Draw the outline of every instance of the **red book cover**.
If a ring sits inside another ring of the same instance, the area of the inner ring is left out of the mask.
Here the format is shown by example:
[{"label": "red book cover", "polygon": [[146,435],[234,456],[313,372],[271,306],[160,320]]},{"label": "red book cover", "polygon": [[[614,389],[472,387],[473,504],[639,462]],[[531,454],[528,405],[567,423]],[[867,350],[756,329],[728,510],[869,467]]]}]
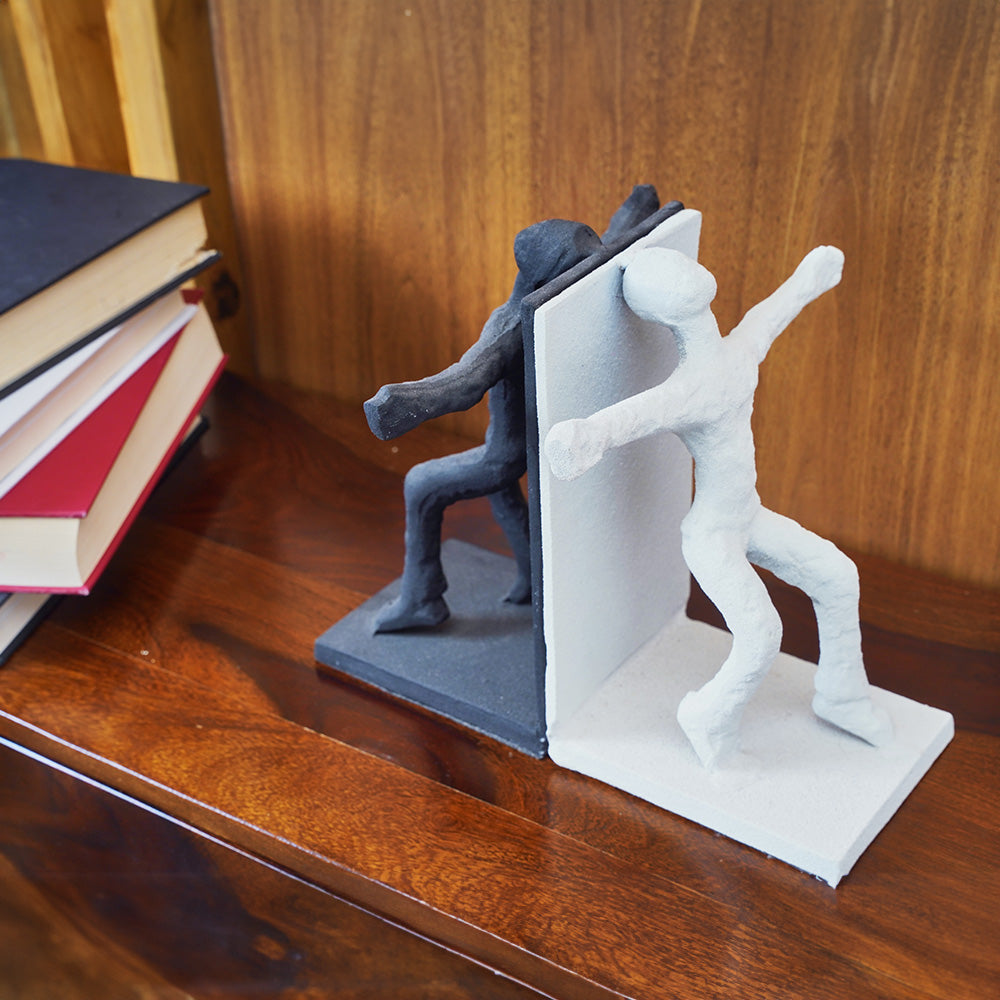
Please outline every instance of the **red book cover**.
[{"label": "red book cover", "polygon": [[191,411],[187,421],[178,433],[162,460],[153,476],[149,479],[145,488],[135,503],[110,544],[82,587],[71,591],[72,593],[89,594],[148,498],[168,468],[171,460],[183,442],[190,424],[195,418],[224,369],[227,358],[223,356]]},{"label": "red book cover", "polygon": [[165,344],[30,472],[0,500],[0,516],[79,517],[86,516],[181,335],[179,331]]}]

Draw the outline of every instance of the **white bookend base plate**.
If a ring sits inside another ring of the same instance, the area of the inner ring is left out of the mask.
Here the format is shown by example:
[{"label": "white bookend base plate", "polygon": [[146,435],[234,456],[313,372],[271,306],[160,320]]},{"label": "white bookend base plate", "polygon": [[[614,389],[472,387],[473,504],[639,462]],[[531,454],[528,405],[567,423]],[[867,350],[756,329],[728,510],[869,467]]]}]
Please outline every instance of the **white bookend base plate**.
[{"label": "white bookend base plate", "polygon": [[816,718],[810,709],[815,665],[782,653],[749,705],[741,725],[741,751],[709,772],[701,765],[674,717],[681,697],[710,679],[726,656],[731,640],[727,632],[679,615],[616,670],[577,712],[549,731],[549,755],[560,765],[598,779],[712,829],[836,885],[896,811],[954,735],[952,715],[875,687],[871,697],[890,713],[895,733],[893,743],[878,750]]}]

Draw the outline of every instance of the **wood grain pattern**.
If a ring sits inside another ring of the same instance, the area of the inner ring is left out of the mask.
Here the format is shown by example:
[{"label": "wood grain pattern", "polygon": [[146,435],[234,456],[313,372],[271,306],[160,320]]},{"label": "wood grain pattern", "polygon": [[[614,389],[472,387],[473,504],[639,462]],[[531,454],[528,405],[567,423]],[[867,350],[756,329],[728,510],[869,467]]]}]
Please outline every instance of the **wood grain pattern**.
[{"label": "wood grain pattern", "polygon": [[161,56],[155,0],[104,0],[104,11],[119,99],[118,103],[124,128],[131,170],[137,175],[166,180],[179,180],[179,172]]},{"label": "wood grain pattern", "polygon": [[212,194],[202,203],[212,246],[220,251],[224,259],[203,278],[214,325],[229,357],[228,369],[249,376],[255,369],[254,352],[248,318],[242,302],[243,277],[225,159],[220,110],[214,68],[207,0],[156,0],[156,10],[161,59],[174,146],[181,178],[207,185]]},{"label": "wood grain pattern", "polygon": [[[384,382],[422,376],[449,364],[473,341],[490,309],[506,297],[514,271],[510,245],[517,229],[547,216],[572,217],[600,226],[633,182],[647,181],[705,213],[702,258],[719,278],[718,316],[725,327],[779,283],[811,245],[828,241],[844,247],[848,262],[842,286],[801,316],[766,364],[757,406],[761,491],[765,501],[851,548],[982,585],[1000,587],[1000,519],[995,517],[1000,418],[996,353],[990,346],[1000,286],[1000,235],[992,214],[1000,192],[1000,14],[993,3],[919,0],[904,6],[869,0],[770,0],[764,3],[640,0],[450,3],[443,0],[213,1],[215,40],[231,174],[261,373],[358,402]],[[444,425],[475,436],[485,424],[480,410]]]},{"label": "wood grain pattern", "polygon": [[[538,994],[460,958],[217,841],[175,823],[133,801],[0,745],[0,780],[6,801],[17,801],[0,816],[0,842],[9,859],[0,871],[22,886],[30,877],[37,922],[60,930],[59,951],[31,964],[28,955],[11,953],[0,982],[10,988],[20,975],[30,988],[16,994],[20,1000],[49,997],[152,997],[179,1000],[184,996],[301,998],[332,995],[347,1000],[378,995],[406,998],[525,1000]],[[70,915],[87,918],[83,932],[74,934]],[[23,939],[27,929],[22,921],[14,926]],[[105,973],[100,988],[95,970]]]},{"label": "wood grain pattern", "polygon": [[[113,789],[115,795],[73,792],[74,783],[3,765],[2,849],[64,912],[91,913],[96,898],[74,872],[100,872],[115,904],[89,918],[94,931],[194,995],[227,996],[226,986],[257,967],[302,1000],[343,960],[373,993],[381,980],[361,952],[371,944],[383,974],[415,996],[489,996],[472,963],[484,965],[544,995],[582,997],[972,998],[987,995],[1000,974],[1000,917],[982,902],[1000,894],[995,778],[1000,761],[996,657],[971,648],[915,641],[880,627],[866,633],[866,655],[873,673],[903,664],[898,690],[917,690],[931,678],[934,702],[955,711],[960,728],[955,740],[837,890],[621,792],[320,671],[310,655],[316,634],[399,571],[399,474],[374,466],[361,450],[356,411],[309,395],[295,413],[227,376],[212,401],[212,430],[158,491],[92,596],[65,601],[0,673],[0,734]],[[206,921],[232,928],[229,945],[192,957],[176,914],[196,908],[193,883],[211,886],[200,909]],[[471,541],[498,542],[486,507],[466,504],[448,530]],[[407,936],[396,967],[389,947],[400,927],[428,941],[429,957]],[[433,983],[425,994],[400,971],[409,964]],[[892,593],[908,595],[911,572],[897,569]],[[142,879],[146,870],[173,873],[152,887]],[[399,449],[438,446],[417,436]],[[365,912],[345,917],[344,900]]]},{"label": "wood grain pattern", "polygon": [[[103,0],[74,0],[70,3],[42,0],[40,10],[44,12],[44,22],[51,51],[58,93],[72,148],[72,159],[67,162],[81,166],[129,173],[129,154],[119,104],[119,95],[112,63],[112,50],[107,29]],[[45,114],[37,100],[35,105],[38,115]]]},{"label": "wood grain pattern", "polygon": [[[712,867],[717,888],[706,898],[669,873],[640,865],[640,878],[611,844],[612,853],[596,851],[585,843],[589,823],[602,824],[601,812],[578,816],[583,835],[569,838],[457,793],[431,780],[400,774],[397,765],[358,755],[347,746],[246,707],[241,698],[182,680],[99,647],[55,678],[52,667],[67,662],[72,647],[62,637],[44,634],[34,646],[36,660],[5,678],[1,701],[6,731],[39,750],[39,730],[57,729],[77,747],[75,765],[114,780],[115,784],[215,836],[234,841],[329,891],[336,892],[557,995],[727,995],[752,980],[762,996],[789,989],[788,983],[808,984],[808,996],[955,996],[994,975],[989,924],[964,890],[975,863],[953,842],[922,845],[912,831],[879,866],[879,852],[855,881],[863,898],[886,892],[885,876],[906,885],[933,862],[941,872],[923,893],[937,907],[946,906],[956,939],[943,943],[898,914],[866,915],[878,947],[832,910],[833,894],[799,912],[795,947],[775,938],[780,924],[772,918],[800,909],[794,891],[746,910],[734,900],[754,892],[739,853],[703,831],[688,831],[698,856],[702,839],[729,863]],[[945,821],[944,807],[968,816],[962,834],[989,864],[989,814],[976,807],[975,758],[986,749],[966,735],[937,781],[918,794],[899,825]],[[563,804],[590,811],[582,786]],[[853,913],[852,894],[836,893],[839,906]],[[643,913],[644,941],[637,942],[632,924]],[[925,948],[932,946],[937,960],[927,967]],[[191,726],[191,704],[198,703],[197,725]],[[598,991],[584,988],[588,979],[604,986]]]},{"label": "wood grain pattern", "polygon": [[10,10],[18,41],[21,58],[31,95],[42,146],[46,159],[56,163],[70,164],[74,162],[74,154],[59,87],[51,41],[46,20],[43,0],[11,0]]},{"label": "wood grain pattern", "polygon": [[[92,1000],[97,996],[111,1000],[136,1000],[142,996],[162,1000],[189,1000],[189,996],[167,984],[147,966],[142,966],[130,955],[106,940],[97,944],[41,890],[4,857],[0,855],[0,983],[6,995],[21,1000]],[[14,816],[6,810],[0,817],[0,828]],[[6,751],[0,754],[6,762],[10,759]]]},{"label": "wood grain pattern", "polygon": [[15,30],[13,17],[8,0],[0,2],[0,97],[0,150],[4,156],[43,157],[43,145],[34,112],[29,85]]}]

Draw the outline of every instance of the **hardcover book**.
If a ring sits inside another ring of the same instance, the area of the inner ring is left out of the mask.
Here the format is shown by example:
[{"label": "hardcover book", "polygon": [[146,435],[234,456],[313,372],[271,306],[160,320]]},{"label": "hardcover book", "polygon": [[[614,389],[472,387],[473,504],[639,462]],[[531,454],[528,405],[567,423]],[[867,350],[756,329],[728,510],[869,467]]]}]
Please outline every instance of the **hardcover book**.
[{"label": "hardcover book", "polygon": [[47,613],[58,598],[53,595],[44,593],[0,593],[0,666],[4,663],[27,636],[31,633],[35,626]]},{"label": "hardcover book", "polygon": [[25,517],[82,518],[86,516],[157,382],[176,344],[179,332],[170,339],[51,452],[24,478],[0,499],[0,518]]},{"label": "hardcover book", "polygon": [[[180,445],[185,439],[204,400],[224,366],[225,357],[204,307],[200,305],[189,324],[28,476],[2,500],[6,513],[0,517],[0,590],[88,593]],[[89,474],[89,484],[80,490],[75,480],[83,480],[87,465],[98,470]],[[102,462],[91,450],[104,435]],[[100,486],[94,494],[95,478]]]},{"label": "hardcover book", "polygon": [[179,291],[166,295],[131,320],[101,336],[0,401],[0,498],[8,493],[110,396],[114,393],[193,317],[195,309]]},{"label": "hardcover book", "polygon": [[207,235],[199,199],[208,191],[202,187],[19,159],[0,160],[0,397],[13,391],[72,352],[135,314],[165,292],[180,285],[218,258],[217,252],[203,249]]}]

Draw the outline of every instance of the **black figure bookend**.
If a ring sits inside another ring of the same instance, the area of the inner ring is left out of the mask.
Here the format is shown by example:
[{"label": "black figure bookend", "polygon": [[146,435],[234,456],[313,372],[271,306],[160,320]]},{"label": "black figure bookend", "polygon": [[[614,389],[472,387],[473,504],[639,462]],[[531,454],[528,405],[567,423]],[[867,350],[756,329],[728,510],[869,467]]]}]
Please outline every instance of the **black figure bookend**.
[{"label": "black figure bookend", "polygon": [[[564,220],[544,220],[518,233],[513,244],[518,273],[509,299],[491,313],[476,342],[454,365],[421,380],[383,386],[364,406],[371,431],[382,440],[396,438],[429,419],[470,408],[488,394],[489,422],[483,445],[412,467],[404,482],[406,517],[403,576],[328,630],[316,642],[316,660],[538,756],[546,752],[542,665],[536,663],[532,610],[532,560],[541,544],[531,537],[529,509],[519,483],[526,470],[529,436],[537,433],[526,421],[524,340],[521,301],[556,280],[569,283],[609,256],[608,246],[627,246],[629,234],[647,232],[646,222],[681,207],[676,201],[662,209],[653,186],[638,185],[615,213],[602,237],[585,224]],[[443,511],[456,501],[486,496],[512,550],[513,560],[452,540],[441,545]]]}]

